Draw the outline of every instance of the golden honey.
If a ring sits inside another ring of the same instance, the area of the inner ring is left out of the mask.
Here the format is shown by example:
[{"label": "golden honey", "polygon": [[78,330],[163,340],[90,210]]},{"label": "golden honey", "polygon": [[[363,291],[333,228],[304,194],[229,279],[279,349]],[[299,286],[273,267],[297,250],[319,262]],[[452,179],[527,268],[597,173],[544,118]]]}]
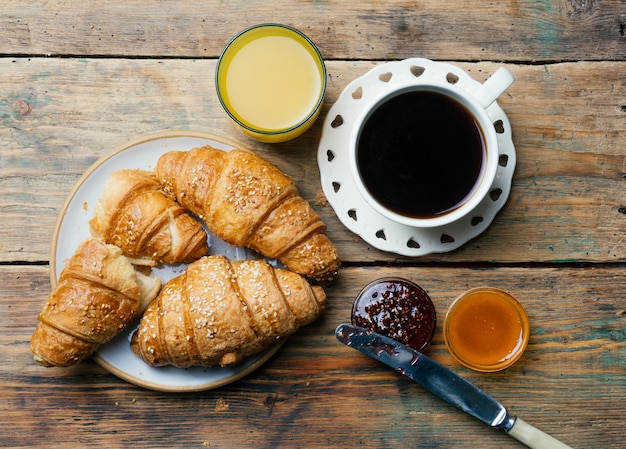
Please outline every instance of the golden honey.
[{"label": "golden honey", "polygon": [[525,349],[529,338],[529,325],[527,316],[522,306],[514,297],[499,289],[483,287],[470,290],[458,297],[450,307],[445,317],[443,329],[445,342],[453,357],[461,364],[477,371],[489,372],[501,370],[517,361]]}]

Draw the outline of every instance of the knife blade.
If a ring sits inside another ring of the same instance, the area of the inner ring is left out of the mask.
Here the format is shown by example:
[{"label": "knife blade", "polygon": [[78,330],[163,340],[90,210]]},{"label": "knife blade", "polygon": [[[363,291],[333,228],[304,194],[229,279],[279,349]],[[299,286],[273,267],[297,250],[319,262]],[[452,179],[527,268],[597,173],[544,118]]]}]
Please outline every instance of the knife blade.
[{"label": "knife blade", "polygon": [[517,417],[511,416],[503,405],[467,380],[429,357],[393,339],[364,328],[345,323],[338,326],[335,333],[337,339],[344,344],[357,350],[387,365],[421,385],[427,390],[490,426],[501,429],[527,446],[534,449],[573,449]]}]

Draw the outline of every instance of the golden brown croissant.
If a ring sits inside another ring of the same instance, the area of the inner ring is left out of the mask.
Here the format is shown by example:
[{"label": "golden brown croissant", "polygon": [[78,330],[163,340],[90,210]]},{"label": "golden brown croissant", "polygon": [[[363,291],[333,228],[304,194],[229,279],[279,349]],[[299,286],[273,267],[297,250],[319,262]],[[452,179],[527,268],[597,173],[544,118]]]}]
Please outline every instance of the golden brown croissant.
[{"label": "golden brown croissant", "polygon": [[193,366],[234,365],[247,356],[260,352],[279,338],[292,334],[300,327],[313,321],[319,316],[325,307],[326,296],[322,287],[310,285],[302,276],[288,270],[273,267],[263,260],[229,261],[225,256],[216,255],[205,257],[189,265],[181,275],[165,284],[160,294],[148,307],[141,320],[139,328],[133,335],[130,348],[147,363],[154,366],[173,365],[183,368]]},{"label": "golden brown croissant", "polygon": [[339,265],[339,258],[335,247],[326,235],[326,228],[320,217],[299,194],[292,179],[283,173],[275,166],[253,153],[241,150],[224,151],[207,146],[184,152],[173,151],[165,154],[159,159],[155,172],[168,191],[174,195],[182,206],[203,219],[209,230],[231,245],[249,247],[267,257],[276,259],[295,272],[321,280],[331,279],[337,272]]},{"label": "golden brown croissant", "polygon": [[35,362],[44,366],[70,366],[78,363],[91,355],[99,345],[106,343],[127,326],[145,304],[156,296],[161,286],[161,281],[156,277],[140,274],[122,254],[119,248],[104,243],[96,239],[88,239],[81,243],[62,271],[58,283],[49,296],[39,316],[39,321],[30,342]]},{"label": "golden brown croissant", "polygon": [[94,216],[90,222],[92,234],[108,243],[118,246],[133,263],[139,265],[154,265],[158,263],[175,264],[181,262],[187,263],[208,254],[207,237],[201,224],[187,213],[175,200],[172,196],[166,194],[155,175],[147,170],[124,169],[112,173],[94,210]]}]

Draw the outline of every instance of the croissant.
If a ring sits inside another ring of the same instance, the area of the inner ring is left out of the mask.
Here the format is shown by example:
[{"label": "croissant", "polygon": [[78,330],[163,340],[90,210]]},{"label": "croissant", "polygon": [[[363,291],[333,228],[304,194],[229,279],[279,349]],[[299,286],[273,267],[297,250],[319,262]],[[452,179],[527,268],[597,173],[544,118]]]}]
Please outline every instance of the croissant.
[{"label": "croissant", "polygon": [[99,345],[106,343],[121,331],[139,312],[144,305],[156,296],[161,286],[161,281],[156,277],[144,275],[136,271],[130,262],[122,254],[120,249],[112,245],[108,245],[98,240],[90,238],[81,243],[62,271],[58,283],[49,296],[38,318],[38,323],[31,339],[31,349],[36,363],[45,366],[70,366],[78,363],[91,355]]},{"label": "croissant", "polygon": [[339,260],[336,248],[326,235],[326,228],[320,217],[299,194],[293,181],[277,167],[252,152],[240,150],[225,151],[206,146],[184,152],[175,151],[166,153],[158,160],[155,172],[168,191],[175,196],[181,205],[204,220],[207,227],[218,237],[232,245],[252,248],[268,258],[277,259],[292,271],[320,280],[330,280],[338,270]]},{"label": "croissant", "polygon": [[273,267],[263,260],[231,261],[219,254],[202,258],[188,266],[182,274],[166,283],[157,298],[149,304],[131,341],[131,350],[152,366],[172,365],[183,368],[191,366],[227,366],[236,364],[245,357],[262,351],[279,338],[292,334],[300,327],[314,321],[325,308],[326,296],[322,287],[310,285],[302,276],[288,270]]},{"label": "croissant", "polygon": [[90,222],[92,235],[117,246],[137,265],[154,265],[158,263],[175,264],[181,262],[187,263],[208,254],[207,236],[201,224],[187,213],[175,200],[172,196],[166,194],[155,175],[149,171],[130,169],[123,169],[112,173],[108,179],[102,194],[94,209],[94,216]]}]

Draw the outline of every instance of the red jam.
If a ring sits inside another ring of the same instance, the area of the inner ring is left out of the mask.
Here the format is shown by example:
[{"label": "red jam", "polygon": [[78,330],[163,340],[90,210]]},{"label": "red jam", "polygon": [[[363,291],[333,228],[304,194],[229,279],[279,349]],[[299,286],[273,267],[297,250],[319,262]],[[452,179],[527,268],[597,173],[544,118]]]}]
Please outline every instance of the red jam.
[{"label": "red jam", "polygon": [[356,325],[390,337],[419,351],[424,351],[429,345],[436,329],[436,313],[435,308],[428,294],[420,287],[411,281],[400,278],[382,278],[367,285],[359,294],[355,300],[352,311],[351,322]]}]

